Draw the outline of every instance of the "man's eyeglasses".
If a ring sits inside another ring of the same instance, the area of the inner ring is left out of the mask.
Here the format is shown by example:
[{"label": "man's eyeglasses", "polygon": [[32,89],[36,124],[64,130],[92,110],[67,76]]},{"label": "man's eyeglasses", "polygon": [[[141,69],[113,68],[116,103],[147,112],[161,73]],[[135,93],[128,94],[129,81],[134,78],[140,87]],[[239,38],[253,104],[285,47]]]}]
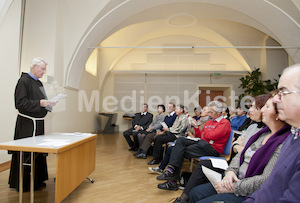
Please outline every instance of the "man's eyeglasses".
[{"label": "man's eyeglasses", "polygon": [[286,91],[278,90],[277,95],[278,95],[280,99],[285,95],[295,93],[300,93],[300,91]]}]

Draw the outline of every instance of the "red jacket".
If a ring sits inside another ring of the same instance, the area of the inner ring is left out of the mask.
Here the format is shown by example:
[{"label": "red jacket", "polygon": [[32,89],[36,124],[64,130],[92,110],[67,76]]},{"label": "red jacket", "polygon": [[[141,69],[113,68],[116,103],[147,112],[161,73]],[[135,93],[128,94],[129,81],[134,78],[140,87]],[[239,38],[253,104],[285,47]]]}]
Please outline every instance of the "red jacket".
[{"label": "red jacket", "polygon": [[231,132],[230,122],[226,119],[222,118],[219,122],[211,120],[210,120],[206,122],[202,131],[199,130],[199,128],[195,128],[195,137],[198,137],[212,145],[212,146],[219,154],[223,154],[224,148],[229,137]]}]

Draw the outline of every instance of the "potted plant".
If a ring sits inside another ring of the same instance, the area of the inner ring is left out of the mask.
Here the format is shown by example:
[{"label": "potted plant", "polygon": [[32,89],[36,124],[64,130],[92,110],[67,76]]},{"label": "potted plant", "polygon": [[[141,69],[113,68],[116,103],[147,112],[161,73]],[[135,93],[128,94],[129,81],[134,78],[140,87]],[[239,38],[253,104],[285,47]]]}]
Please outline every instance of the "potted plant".
[{"label": "potted plant", "polygon": [[262,94],[266,94],[276,89],[278,84],[278,80],[274,79],[274,83],[270,80],[262,80],[261,78],[262,72],[261,74],[260,68],[253,68],[255,69],[251,72],[247,72],[249,73],[247,75],[240,78],[241,83],[239,87],[245,90],[245,94],[241,94],[238,101],[239,103],[245,95],[254,96],[252,97],[257,96]]}]

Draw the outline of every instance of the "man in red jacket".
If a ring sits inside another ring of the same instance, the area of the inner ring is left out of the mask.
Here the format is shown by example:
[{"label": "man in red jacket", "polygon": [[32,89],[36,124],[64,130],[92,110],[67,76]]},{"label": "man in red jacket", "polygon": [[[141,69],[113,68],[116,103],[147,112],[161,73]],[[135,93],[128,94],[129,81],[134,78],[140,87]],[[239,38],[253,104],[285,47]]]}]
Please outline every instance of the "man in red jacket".
[{"label": "man in red jacket", "polygon": [[176,143],[172,151],[168,167],[166,171],[161,175],[156,178],[159,180],[170,180],[166,182],[157,186],[161,189],[173,190],[177,190],[177,183],[176,181],[180,179],[180,172],[183,164],[184,158],[194,158],[204,156],[219,156],[222,154],[227,141],[230,135],[231,128],[228,120],[223,118],[222,113],[223,107],[222,103],[217,101],[213,101],[208,104],[209,110],[209,116],[213,119],[206,122],[202,131],[195,129],[195,136],[201,139],[189,139],[185,137],[181,137],[177,139]]}]

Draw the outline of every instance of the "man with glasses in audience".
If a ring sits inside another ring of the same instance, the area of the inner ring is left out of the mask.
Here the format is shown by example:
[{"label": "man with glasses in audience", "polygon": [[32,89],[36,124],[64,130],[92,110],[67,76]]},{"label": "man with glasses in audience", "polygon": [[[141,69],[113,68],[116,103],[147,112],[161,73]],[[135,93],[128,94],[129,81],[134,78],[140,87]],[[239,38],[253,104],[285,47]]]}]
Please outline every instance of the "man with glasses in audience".
[{"label": "man with glasses in audience", "polygon": [[300,137],[299,139],[300,131],[300,64],[296,64],[289,67],[284,70],[278,84],[278,92],[272,101],[276,104],[279,114],[279,119],[287,123],[292,126],[291,133],[286,140],[282,148],[278,159],[268,180],[255,192],[245,200],[246,203],[255,202],[300,202],[300,194],[299,190],[300,186]]}]

